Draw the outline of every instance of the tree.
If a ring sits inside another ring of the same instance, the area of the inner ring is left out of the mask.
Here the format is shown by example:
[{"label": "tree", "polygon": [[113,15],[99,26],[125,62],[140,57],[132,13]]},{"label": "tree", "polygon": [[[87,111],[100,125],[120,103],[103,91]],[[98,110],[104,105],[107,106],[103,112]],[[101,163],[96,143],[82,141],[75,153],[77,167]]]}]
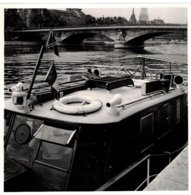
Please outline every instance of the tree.
[{"label": "tree", "polygon": [[96,19],[90,15],[86,15],[85,18],[85,24],[88,25],[92,25],[96,23]]},{"label": "tree", "polygon": [[17,29],[21,29],[26,28],[26,25],[24,21],[22,20],[17,11],[17,9],[5,9],[5,29],[10,29],[8,30]]}]

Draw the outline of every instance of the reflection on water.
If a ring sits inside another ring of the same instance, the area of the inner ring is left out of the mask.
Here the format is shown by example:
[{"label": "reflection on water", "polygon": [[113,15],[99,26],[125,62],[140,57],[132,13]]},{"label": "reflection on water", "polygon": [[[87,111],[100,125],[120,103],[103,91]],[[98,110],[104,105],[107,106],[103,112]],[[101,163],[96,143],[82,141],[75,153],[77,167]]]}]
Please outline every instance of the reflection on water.
[{"label": "reflection on water", "polygon": [[[134,54],[143,53],[152,53],[142,48],[138,48],[122,49],[114,49],[113,45],[100,45],[96,44],[98,45],[68,45],[63,47],[59,47],[59,52],[67,52],[69,51],[74,52],[78,52],[85,51],[83,52],[96,51],[105,51],[103,52],[109,51],[113,51],[119,53],[126,53],[126,54],[130,53]],[[12,47],[5,47],[5,56],[9,56],[21,54],[32,54],[39,53],[40,47],[41,46],[32,46],[28,47],[24,46],[15,47],[11,46]]]},{"label": "reflection on water", "polygon": [[[44,54],[42,62],[36,80],[36,84],[41,83],[45,76],[52,61],[54,61],[58,75],[59,82],[63,82],[67,79],[67,75],[80,74],[85,73],[88,67],[96,68],[100,69],[102,75],[107,74],[111,74],[111,72],[121,66],[127,65],[129,60],[128,57],[139,54],[172,54],[187,55],[187,45],[183,44],[170,44],[164,45],[149,45],[145,46],[145,49],[141,48],[127,49],[115,49],[110,45],[82,45],[66,47],[59,47],[59,57],[55,56],[52,51],[48,51]],[[22,46],[24,47],[5,47],[5,70],[4,74],[5,86],[5,94],[8,94],[7,91],[8,88],[20,81],[24,83],[27,88],[30,83],[32,76],[33,71],[40,51],[40,46],[36,46],[30,47]]]}]

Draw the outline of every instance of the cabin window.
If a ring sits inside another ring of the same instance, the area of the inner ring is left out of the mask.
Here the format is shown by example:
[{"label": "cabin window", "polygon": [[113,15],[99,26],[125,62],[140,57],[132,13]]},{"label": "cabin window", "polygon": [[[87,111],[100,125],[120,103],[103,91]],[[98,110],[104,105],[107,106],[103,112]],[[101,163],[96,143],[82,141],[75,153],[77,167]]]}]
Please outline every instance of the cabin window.
[{"label": "cabin window", "polygon": [[171,104],[167,103],[165,104],[159,109],[158,114],[158,118],[159,126],[162,130],[163,129],[169,126],[170,124],[170,105]]},{"label": "cabin window", "polygon": [[71,158],[72,160],[73,149],[70,147],[65,147],[65,145],[69,145],[76,132],[76,130],[68,130],[61,128],[59,128],[42,124],[39,128],[35,135],[35,139],[41,140],[40,148],[38,153],[36,162],[46,165],[51,166],[55,166],[65,170],[66,171],[68,171],[70,164]]},{"label": "cabin window", "polygon": [[38,139],[47,141],[59,144],[65,145],[69,144],[73,137],[76,131],[77,130],[68,130],[55,127],[42,124],[35,135],[35,138],[39,138]]},{"label": "cabin window", "polygon": [[180,104],[180,99],[177,99],[176,102],[176,123],[179,123],[180,121],[180,106],[181,102]]},{"label": "cabin window", "polygon": [[147,145],[152,143],[152,142],[154,127],[154,113],[149,113],[151,114],[148,114],[142,117],[140,121],[140,133],[141,141],[145,143],[142,144]]},{"label": "cabin window", "polygon": [[170,113],[171,115],[170,111],[171,111],[170,103],[165,103],[167,104],[163,104],[158,110],[158,124],[157,129],[156,136],[160,136],[159,137],[161,136],[167,132],[168,132],[171,121],[171,117]]},{"label": "cabin window", "polygon": [[25,160],[25,164],[29,165],[28,164],[31,158],[33,151],[34,148],[30,147],[30,142],[31,144],[32,137],[42,123],[42,121],[35,119],[29,118],[24,116],[16,115],[13,126],[11,130],[6,148],[6,155],[10,156],[15,159],[24,162]]},{"label": "cabin window", "polygon": [[43,141],[41,141],[40,149],[38,153],[37,160],[37,162],[44,163],[42,164],[59,167],[65,170],[66,171],[68,171],[71,161],[73,152],[73,149],[69,147],[65,147],[61,145],[56,144]]}]

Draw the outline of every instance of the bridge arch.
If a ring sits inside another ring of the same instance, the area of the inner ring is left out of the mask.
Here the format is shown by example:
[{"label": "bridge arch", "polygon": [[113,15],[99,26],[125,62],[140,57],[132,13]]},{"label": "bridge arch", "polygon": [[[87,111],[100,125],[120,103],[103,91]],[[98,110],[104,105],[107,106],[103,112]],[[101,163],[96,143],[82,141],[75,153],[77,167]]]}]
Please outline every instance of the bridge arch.
[{"label": "bridge arch", "polygon": [[94,33],[90,32],[85,32],[83,33],[78,33],[72,34],[65,38],[62,38],[61,42],[64,44],[80,44],[86,39],[97,36],[98,37],[100,38],[100,41],[102,37],[104,42],[104,40],[114,41],[112,39],[102,34],[93,32]]},{"label": "bridge arch", "polygon": [[132,38],[131,40],[125,42],[125,44],[132,45],[143,45],[144,41],[145,41],[154,37],[166,34],[169,34],[169,32],[153,32],[145,34]]}]

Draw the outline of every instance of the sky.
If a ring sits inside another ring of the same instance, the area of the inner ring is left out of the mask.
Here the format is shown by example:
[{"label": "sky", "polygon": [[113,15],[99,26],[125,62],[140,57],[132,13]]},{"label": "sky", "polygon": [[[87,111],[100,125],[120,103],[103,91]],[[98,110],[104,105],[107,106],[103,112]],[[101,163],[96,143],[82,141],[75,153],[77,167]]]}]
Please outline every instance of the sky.
[{"label": "sky", "polygon": [[[159,18],[164,20],[166,24],[167,23],[183,23],[183,24],[187,23],[187,8],[185,7],[163,7],[159,8],[155,7],[148,7],[148,10],[149,20],[157,19],[159,16]],[[111,16],[109,17],[118,16],[125,17],[128,21],[130,18],[130,17],[133,8],[93,8],[87,9],[89,8],[85,8],[81,10],[86,14],[89,14],[95,17],[103,17]],[[137,21],[139,18],[141,8],[137,7],[134,8],[135,12],[135,14]]]}]

